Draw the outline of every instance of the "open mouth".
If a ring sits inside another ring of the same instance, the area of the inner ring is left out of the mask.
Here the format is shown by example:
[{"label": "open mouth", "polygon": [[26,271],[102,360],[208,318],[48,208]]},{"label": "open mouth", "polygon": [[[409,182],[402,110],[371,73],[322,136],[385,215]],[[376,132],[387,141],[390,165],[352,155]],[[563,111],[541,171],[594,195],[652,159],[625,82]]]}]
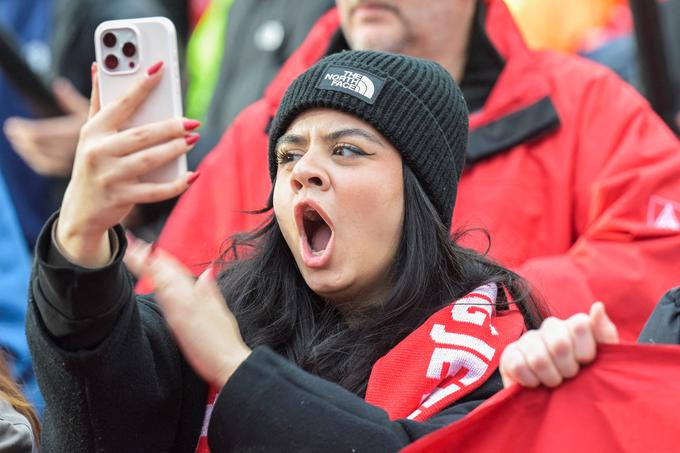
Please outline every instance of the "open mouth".
[{"label": "open mouth", "polygon": [[306,201],[296,206],[296,219],[300,236],[302,257],[306,265],[312,267],[320,267],[326,264],[330,258],[330,255],[333,243],[334,230],[327,216],[319,206],[310,201]]},{"label": "open mouth", "polygon": [[317,256],[323,254],[329,243],[332,233],[332,231],[330,227],[316,210],[308,206],[304,209],[303,218],[303,224],[305,235],[312,253]]}]

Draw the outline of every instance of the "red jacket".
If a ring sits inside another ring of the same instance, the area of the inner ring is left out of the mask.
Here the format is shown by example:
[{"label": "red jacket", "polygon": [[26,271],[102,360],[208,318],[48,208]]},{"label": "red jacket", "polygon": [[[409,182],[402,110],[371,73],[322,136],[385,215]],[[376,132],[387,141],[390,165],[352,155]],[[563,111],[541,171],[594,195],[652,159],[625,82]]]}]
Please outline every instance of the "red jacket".
[{"label": "red jacket", "polygon": [[[471,114],[468,166],[460,181],[452,228],[484,227],[492,237],[490,255],[521,273],[537,286],[556,315],[564,316],[587,309],[596,299],[604,302],[625,339],[634,339],[662,293],[680,282],[680,148],[677,140],[638,93],[604,68],[578,58],[547,52],[528,51],[505,5],[499,0],[487,0],[486,33],[506,64],[482,110]],[[286,63],[261,100],[244,110],[200,166],[202,176],[178,203],[157,243],[198,272],[216,256],[226,238],[236,232],[249,230],[261,223],[264,217],[242,213],[264,207],[271,188],[267,163],[267,138],[265,130],[290,82],[322,56],[339,25],[335,10],[321,18],[299,50]],[[487,247],[483,235],[472,233],[465,244],[483,250]]]}]

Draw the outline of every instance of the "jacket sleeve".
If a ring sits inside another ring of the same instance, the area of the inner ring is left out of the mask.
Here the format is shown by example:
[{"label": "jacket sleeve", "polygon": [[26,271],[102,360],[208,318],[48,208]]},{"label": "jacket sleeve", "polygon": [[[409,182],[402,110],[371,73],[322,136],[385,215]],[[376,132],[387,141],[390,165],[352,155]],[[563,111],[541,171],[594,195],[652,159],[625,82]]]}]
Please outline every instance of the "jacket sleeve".
[{"label": "jacket sleeve", "polygon": [[208,431],[208,440],[212,453],[236,451],[305,451],[342,452],[395,452],[422,436],[462,418],[489,397],[503,388],[498,371],[491,376],[484,385],[460,401],[424,422],[405,420],[390,421],[386,412],[337,385],[310,374],[265,347],[258,347],[238,369],[221,390],[213,410]]},{"label": "jacket sleeve", "polygon": [[122,228],[116,228],[115,232],[121,245],[112,263],[99,269],[86,269],[73,265],[60,256],[51,243],[51,231],[56,215],[46,224],[38,240],[29,296],[29,312],[27,320],[27,333],[37,378],[46,402],[42,445],[50,452],[95,451],[193,451],[199,435],[208,390],[182,358],[170,335],[155,304],[149,299],[136,299],[132,289],[132,281],[121,260],[126,247]]},{"label": "jacket sleeve", "polygon": [[573,183],[572,206],[564,206],[573,212],[574,245],[563,255],[543,257],[529,260],[519,269],[519,273],[531,280],[545,297],[554,314],[564,317],[588,309],[594,301],[603,301],[624,340],[635,340],[656,302],[667,289],[678,284],[680,273],[680,262],[677,258],[680,247],[680,146],[674,135],[636,91],[602,68],[594,68],[602,73],[582,90],[571,93],[578,112],[578,121],[562,126],[575,128],[573,163],[564,162],[565,171],[571,171]]},{"label": "jacket sleeve", "polygon": [[638,340],[639,343],[663,344],[680,344],[680,286],[667,292],[656,307],[647,321],[642,331]]}]

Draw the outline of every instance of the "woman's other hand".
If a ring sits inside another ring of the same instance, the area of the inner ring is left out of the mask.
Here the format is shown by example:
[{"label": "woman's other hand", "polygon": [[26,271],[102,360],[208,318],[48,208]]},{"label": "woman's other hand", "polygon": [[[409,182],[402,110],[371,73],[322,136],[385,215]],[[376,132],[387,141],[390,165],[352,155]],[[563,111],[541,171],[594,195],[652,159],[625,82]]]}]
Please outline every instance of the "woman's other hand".
[{"label": "woman's other hand", "polygon": [[518,340],[512,343],[503,351],[500,361],[500,370],[505,388],[515,383],[528,387],[535,387],[541,384],[550,387],[555,387],[561,384],[564,379],[573,377],[578,373],[580,366],[592,362],[596,356],[598,343],[618,343],[619,339],[616,327],[607,316],[604,305],[599,301],[591,306],[589,314],[579,313],[563,321],[553,317],[546,319],[538,330],[529,331]]},{"label": "woman's other hand", "polygon": [[162,64],[158,63],[147,70],[147,75],[139,81],[135,87],[123,97],[101,109],[96,67],[93,63],[93,88],[88,119],[81,131],[70,182],[63,199],[57,229],[57,240],[70,259],[80,265],[91,267],[103,265],[110,259],[110,248],[107,230],[121,222],[136,204],[156,202],[177,196],[187,188],[192,181],[192,173],[187,173],[170,182],[152,183],[139,181],[141,176],[189,151],[199,136],[188,132],[198,127],[198,122],[177,118],[119,131],[158,83],[162,75]]},{"label": "woman's other hand", "polygon": [[215,388],[221,388],[237,368],[249,355],[251,351],[242,339],[237,321],[229,309],[213,277],[213,269],[209,268],[196,280],[184,266],[168,254],[160,250],[152,253],[149,245],[139,239],[130,244],[125,257],[125,262],[132,273],[139,277],[144,276],[151,280],[155,289],[155,297],[162,309],[166,321],[184,356],[199,376]]}]

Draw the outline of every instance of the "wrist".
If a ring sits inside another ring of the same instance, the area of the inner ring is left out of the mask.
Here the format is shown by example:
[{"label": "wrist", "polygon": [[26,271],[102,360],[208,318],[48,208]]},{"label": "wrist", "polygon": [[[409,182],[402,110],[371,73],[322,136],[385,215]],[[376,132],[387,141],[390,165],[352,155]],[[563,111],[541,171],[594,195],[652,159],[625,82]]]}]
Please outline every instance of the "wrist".
[{"label": "wrist", "polygon": [[69,221],[60,217],[55,226],[55,232],[54,236],[55,244],[62,254],[70,261],[83,267],[100,267],[108,264],[111,258],[111,249],[108,230],[103,231],[95,229]]},{"label": "wrist", "polygon": [[252,350],[243,344],[243,348],[239,348],[239,352],[230,354],[226,357],[219,373],[215,377],[211,383],[215,387],[221,389],[241,365],[242,363],[246,361],[249,356],[252,352]]}]

